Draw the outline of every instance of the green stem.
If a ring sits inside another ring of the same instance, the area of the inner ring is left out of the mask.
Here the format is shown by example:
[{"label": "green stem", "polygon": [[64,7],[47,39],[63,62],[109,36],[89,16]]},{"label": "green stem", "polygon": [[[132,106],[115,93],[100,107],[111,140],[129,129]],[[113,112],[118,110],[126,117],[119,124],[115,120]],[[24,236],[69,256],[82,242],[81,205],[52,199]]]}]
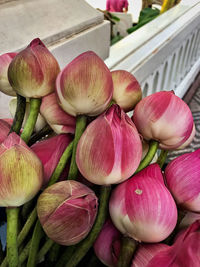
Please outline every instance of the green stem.
[{"label": "green stem", "polygon": [[24,250],[20,253],[19,257],[19,261],[20,265],[24,263],[27,258],[28,257],[31,244],[31,239],[27,244],[23,249]]},{"label": "green stem", "polygon": [[168,152],[167,150],[161,150],[161,152],[157,160],[157,164],[160,166],[161,170],[166,160]]},{"label": "green stem", "polygon": [[19,208],[6,208],[7,220],[7,256],[9,267],[18,267],[19,260],[18,255],[17,236],[18,224],[18,220]]},{"label": "green stem", "polygon": [[39,251],[37,257],[37,262],[39,262],[43,259],[46,254],[51,248],[53,245],[54,244],[55,244],[53,240],[49,239],[47,239],[47,240]]},{"label": "green stem", "polygon": [[28,143],[29,146],[33,145],[35,142],[39,140],[43,137],[53,132],[53,131],[49,125],[48,124],[46,125],[38,132],[32,135]]},{"label": "green stem", "polygon": [[60,250],[60,246],[61,247],[59,244],[55,243],[54,244],[53,246],[52,246],[50,251],[49,252],[47,256],[48,261],[51,266],[55,266],[56,261],[57,262]]},{"label": "green stem", "polygon": [[42,227],[39,220],[38,219],[34,229],[33,235],[31,241],[31,243],[30,247],[28,260],[27,265],[27,267],[35,267],[37,263],[37,255],[39,247],[39,244],[41,239],[44,234]]},{"label": "green stem", "polygon": [[93,244],[102,228],[107,216],[108,208],[108,203],[111,190],[111,186],[101,186],[101,191],[99,201],[100,203],[97,217],[92,229],[86,238],[79,243],[76,247],[75,251],[71,256],[68,262],[66,258],[67,263],[64,267],[73,267],[77,266],[77,265],[89,250]]},{"label": "green stem", "polygon": [[57,267],[61,267],[65,266],[65,264],[70,258],[72,254],[73,256],[74,251],[75,253],[76,245],[74,245],[72,246],[66,247],[66,248],[62,254],[58,262],[55,266]]},{"label": "green stem", "polygon": [[49,186],[55,183],[59,178],[66,165],[66,164],[70,157],[72,153],[73,145],[73,140],[67,147],[61,157],[56,168],[55,169],[48,183],[48,187]]},{"label": "green stem", "polygon": [[27,144],[31,136],[35,126],[39,112],[41,103],[41,99],[37,99],[31,98],[30,101],[30,112],[28,118],[24,127],[24,129],[21,135],[21,137]]},{"label": "green stem", "polygon": [[142,161],[141,161],[139,166],[136,171],[135,174],[137,173],[143,169],[150,164],[156,153],[158,148],[158,144],[159,145],[157,141],[151,140],[149,144],[149,149],[146,155]]},{"label": "green stem", "polygon": [[78,116],[77,115],[76,122],[76,127],[74,141],[73,147],[72,156],[70,167],[69,173],[68,175],[68,179],[73,180],[75,180],[78,174],[78,168],[76,164],[76,151],[78,143],[79,140],[86,127],[87,120],[86,116],[82,115]]},{"label": "green stem", "polygon": [[131,261],[135,250],[137,246],[137,242],[133,239],[128,237],[123,237],[122,242],[122,246],[120,250],[120,255],[118,261],[117,267],[127,267],[131,266]]},{"label": "green stem", "polygon": [[26,109],[26,98],[17,94],[17,106],[16,110],[15,115],[12,126],[11,125],[10,133],[13,132],[17,132],[15,133],[19,134],[21,129],[24,118],[25,113]]}]

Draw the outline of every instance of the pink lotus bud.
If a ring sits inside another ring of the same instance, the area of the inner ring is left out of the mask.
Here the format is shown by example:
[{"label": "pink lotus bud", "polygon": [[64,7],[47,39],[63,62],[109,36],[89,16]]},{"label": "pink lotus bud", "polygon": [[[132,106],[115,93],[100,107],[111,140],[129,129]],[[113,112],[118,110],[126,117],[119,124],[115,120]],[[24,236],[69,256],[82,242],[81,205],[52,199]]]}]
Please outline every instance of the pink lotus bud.
[{"label": "pink lotus bud", "polygon": [[[157,243],[155,244],[140,244],[134,256],[131,267],[147,267],[149,262],[151,261],[151,259],[161,251],[165,250],[165,249],[169,248],[169,246],[165,244],[161,243]],[[164,267],[163,265],[162,267]]]},{"label": "pink lotus bud", "polygon": [[52,93],[42,98],[42,102],[40,107],[40,111],[43,116],[51,127],[57,134],[62,133],[74,133],[75,131],[76,122],[76,118],[70,115],[63,110],[62,110],[58,104],[55,93]]},{"label": "pink lotus bud", "polygon": [[134,76],[130,73],[127,71],[121,70],[111,71],[112,76],[114,89],[113,94],[113,100],[126,112],[133,110],[135,106],[142,98],[142,93],[141,88],[138,82]]},{"label": "pink lotus bud", "polygon": [[188,139],[179,147],[177,148],[179,149],[183,149],[187,147],[193,140],[195,136],[196,132],[195,125],[193,122],[193,129]]},{"label": "pink lotus bud", "polygon": [[168,267],[199,267],[200,265],[200,221],[197,221],[191,225],[187,230],[182,232],[178,237],[175,242],[172,246],[164,250],[159,252],[149,263],[146,267],[153,267],[157,266]]},{"label": "pink lotus bud", "polygon": [[189,226],[195,222],[196,220],[200,220],[200,213],[188,212],[187,212],[181,221],[179,225],[179,228],[184,228]]},{"label": "pink lotus bud", "polygon": [[175,199],[178,205],[183,207],[187,210],[196,212],[200,212],[200,148],[194,152],[184,154],[171,161],[167,166],[165,170],[165,176],[168,187]]},{"label": "pink lotus bud", "polygon": [[77,243],[87,236],[91,229],[95,220],[97,212],[97,204],[98,206],[97,198],[92,190],[80,183],[76,181],[69,180],[56,183],[49,187],[45,189],[38,199],[37,208],[38,216],[42,226],[45,232],[49,238],[62,245],[72,245]]},{"label": "pink lotus bud", "polygon": [[4,120],[6,119],[0,119],[0,144],[6,139],[10,130],[11,126],[7,121]]},{"label": "pink lotus bud", "polygon": [[55,81],[58,74],[60,70],[57,61],[47,48],[45,46],[39,38],[35,38],[27,47],[19,53],[18,53],[9,66],[8,71],[8,78],[11,85],[16,92],[20,95],[25,97],[38,98],[42,97],[54,91],[55,89]]},{"label": "pink lotus bud", "polygon": [[18,53],[7,53],[0,56],[0,91],[7,95],[11,96],[15,96],[16,94],[12,87],[11,86],[8,80],[8,73],[7,75],[9,65],[13,59],[17,54]]},{"label": "pink lotus bud", "polygon": [[76,158],[77,166],[84,177],[94,184],[105,185],[119,183],[129,178],[136,170],[140,162],[142,154],[142,146],[140,138],[136,128],[132,121],[118,105],[112,105],[106,112],[89,124],[78,143]]},{"label": "pink lotus bud", "polygon": [[[46,122],[42,115],[40,114],[38,114],[38,116],[35,126],[34,131],[37,132],[41,130],[46,124]],[[14,118],[17,106],[17,98],[12,98],[9,103],[9,110],[12,117]],[[22,127],[23,128],[28,118],[30,110],[30,103],[28,99],[26,102],[26,109],[24,118],[23,122]]]},{"label": "pink lotus bud", "polygon": [[137,174],[123,183],[117,186],[112,193],[109,205],[110,215],[113,222],[120,232],[136,240],[140,241],[153,243],[161,241],[168,237],[175,227],[177,220],[177,210],[176,205],[170,193],[165,186],[163,180],[160,168],[159,168],[158,164],[152,164],[147,167]]},{"label": "pink lotus bud", "polygon": [[59,161],[59,160],[67,146],[68,146],[72,139],[70,135],[65,134],[61,134],[56,136],[55,136],[45,140],[38,142],[31,146],[31,148],[41,161],[43,163],[44,169],[43,185],[47,184],[51,176]]},{"label": "pink lotus bud", "polygon": [[105,64],[94,52],[88,51],[78,56],[63,69],[58,76],[56,82],[56,89],[59,101],[60,107],[68,113],[74,116],[84,114],[91,116],[95,116],[103,112],[108,106],[112,98],[113,90],[113,85],[111,73]]},{"label": "pink lotus bud", "polygon": [[170,149],[175,149],[181,146],[190,137],[193,130],[193,119],[192,114],[189,108],[185,102],[178,97],[171,91],[161,91],[163,92],[158,92],[144,98],[136,105],[133,116],[133,120],[139,132],[143,135],[144,139],[149,140],[157,140],[160,144],[160,148],[169,150]]},{"label": "pink lotus bud", "polygon": [[106,5],[106,10],[112,12],[120,12],[127,11],[128,9],[128,1],[126,0],[107,0]]},{"label": "pink lotus bud", "polygon": [[117,266],[117,264],[120,252],[121,242],[122,237],[121,233],[117,230],[110,219],[108,219],[104,225],[96,240],[94,244],[94,250],[96,255],[103,264],[107,266],[113,267]]},{"label": "pink lotus bud", "polygon": [[17,207],[22,205],[27,202],[35,196],[41,187],[43,178],[43,167],[41,162],[38,158],[33,152],[17,134],[13,132],[8,136],[0,146],[0,206],[5,207]]}]

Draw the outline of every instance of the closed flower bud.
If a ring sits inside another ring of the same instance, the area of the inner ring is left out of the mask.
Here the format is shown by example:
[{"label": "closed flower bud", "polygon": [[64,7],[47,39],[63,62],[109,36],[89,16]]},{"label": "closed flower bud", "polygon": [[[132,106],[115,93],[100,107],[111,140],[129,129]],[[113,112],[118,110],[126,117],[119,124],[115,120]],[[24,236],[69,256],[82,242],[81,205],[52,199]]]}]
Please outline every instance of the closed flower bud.
[{"label": "closed flower bud", "polygon": [[90,51],[83,53],[77,57],[64,68],[59,74],[56,81],[56,90],[59,101],[60,107],[68,113],[74,116],[83,114],[91,116],[95,116],[103,112],[108,106],[112,97],[113,91],[113,85],[111,73],[105,64],[94,52]]},{"label": "closed flower bud", "polygon": [[175,227],[177,220],[177,208],[172,196],[165,186],[163,180],[160,168],[157,164],[152,164],[147,167],[137,174],[123,183],[117,186],[112,193],[109,205],[110,215],[113,222],[120,232],[138,241],[153,243],[161,241],[168,237]]},{"label": "closed flower bud", "polygon": [[142,91],[140,86],[138,82],[134,76],[130,73],[126,71],[122,70],[111,71],[113,81],[113,85],[114,89],[113,94],[113,100],[126,112],[133,110],[135,106],[142,98]]},{"label": "closed flower bud", "polygon": [[91,123],[90,123],[81,137],[78,144],[76,158],[77,165],[83,176],[91,182],[96,184],[103,185],[119,183],[129,178],[136,170],[140,162],[142,154],[142,146],[140,138],[136,128],[132,121],[118,105],[112,105],[108,110]]},{"label": "closed flower bud", "polygon": [[45,189],[38,199],[37,206],[37,210],[39,219],[44,230],[48,237],[57,243],[64,245],[72,245],[77,243],[87,236],[91,229],[95,220],[97,212],[97,204],[98,206],[97,198],[92,190],[80,183],[72,180],[69,180],[56,183],[49,187]]},{"label": "closed flower bud", "polygon": [[0,146],[0,206],[7,207],[17,207],[22,205],[32,199],[37,193],[41,187],[43,178],[43,167],[41,162],[38,158],[34,153],[16,133],[11,133],[4,141]]},{"label": "closed flower bud", "polygon": [[[40,114],[38,114],[37,120],[35,126],[34,131],[37,132],[41,130],[46,124],[46,122],[42,115]],[[9,103],[9,110],[12,117],[13,118],[14,118],[17,106],[17,98],[12,98]],[[26,107],[25,114],[23,122],[22,127],[23,128],[26,122],[29,115],[30,109],[30,104],[28,100],[26,102]]]},{"label": "closed flower bud", "polygon": [[7,95],[11,96],[15,96],[16,94],[12,87],[11,86],[8,80],[8,73],[7,75],[9,65],[13,59],[17,54],[18,53],[7,53],[0,56],[0,91]]},{"label": "closed flower bud", "polygon": [[18,53],[9,66],[8,71],[8,78],[11,85],[16,92],[20,95],[25,97],[36,98],[40,98],[54,91],[55,89],[55,81],[60,69],[56,59],[54,57],[41,41],[38,37],[29,44],[27,48]]},{"label": "closed flower bud", "polygon": [[57,134],[64,133],[74,133],[75,131],[76,122],[76,118],[70,115],[63,110],[58,104],[57,99],[55,93],[52,93],[42,98],[42,102],[40,108],[40,112],[46,120],[50,126]]},{"label": "closed flower bud", "polygon": [[127,11],[128,9],[128,0],[107,0],[106,5],[106,10],[112,12],[120,12]]},{"label": "closed flower bud", "polygon": [[[161,91],[163,92],[158,92],[144,98],[136,105],[133,116],[133,120],[138,130],[141,134],[146,140],[155,140],[159,142],[160,148],[169,150],[178,148],[187,141],[187,139],[191,136],[193,129],[193,119],[192,114],[189,108],[185,102],[174,94],[172,91]],[[188,145],[188,143],[185,144]]]},{"label": "closed flower bud", "polygon": [[108,266],[113,267],[117,266],[117,264],[120,252],[121,243],[122,239],[122,235],[115,227],[110,219],[108,219],[105,223],[94,244],[94,249],[95,253],[98,258],[104,265]]},{"label": "closed flower bud", "polygon": [[200,148],[194,152],[184,154],[176,158],[170,162],[167,166],[165,170],[165,176],[168,188],[174,197],[178,205],[182,206],[183,208],[187,210],[196,212],[200,212]]},{"label": "closed flower bud", "polygon": [[2,119],[0,119],[0,144],[6,139],[10,130],[11,126],[6,120]]},{"label": "closed flower bud", "polygon": [[[168,248],[169,248],[169,246],[165,244],[161,243],[157,243],[155,244],[140,244],[134,256],[131,267],[148,267],[148,265],[152,258],[158,254],[159,252],[164,250]],[[163,265],[162,267],[164,267]]]},{"label": "closed flower bud", "polygon": [[199,267],[200,265],[200,221],[197,221],[193,223],[193,224],[180,234],[178,236],[176,239],[174,244],[168,248],[157,253],[153,259],[149,262],[148,267],[162,266],[165,267]]},{"label": "closed flower bud", "polygon": [[59,160],[66,148],[72,140],[71,136],[65,134],[61,134],[56,136],[55,136],[45,140],[38,142],[31,146],[31,148],[41,161],[43,164],[44,168],[44,172],[43,185],[47,184],[51,176],[59,161]]}]

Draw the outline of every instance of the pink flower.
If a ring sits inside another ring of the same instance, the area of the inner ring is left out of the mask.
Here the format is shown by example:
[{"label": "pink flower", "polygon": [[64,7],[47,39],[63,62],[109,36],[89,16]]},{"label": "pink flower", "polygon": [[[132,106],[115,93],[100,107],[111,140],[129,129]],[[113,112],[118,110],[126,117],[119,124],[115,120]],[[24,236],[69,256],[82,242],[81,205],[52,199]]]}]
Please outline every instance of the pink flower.
[{"label": "pink flower", "polygon": [[6,139],[10,130],[12,124],[10,124],[10,123],[5,120],[7,119],[0,119],[0,144]]},{"label": "pink flower", "polygon": [[55,93],[52,93],[42,98],[42,102],[40,108],[40,112],[54,131],[58,134],[63,133],[74,133],[75,131],[76,122],[76,118],[70,115],[63,110],[58,104]]},{"label": "pink flower", "polygon": [[97,212],[97,208],[98,204],[97,199],[93,191],[86,186],[76,181],[69,180],[56,183],[51,186],[47,187],[39,197],[38,199],[37,206],[38,217],[45,232],[49,238],[62,245],[72,245],[77,243],[87,236],[91,229],[95,220]]},{"label": "pink flower", "polygon": [[165,176],[168,187],[175,199],[177,204],[188,210],[196,212],[200,212],[200,148],[194,152],[184,154],[171,161],[167,166],[165,170]]},{"label": "pink flower", "polygon": [[122,70],[111,71],[112,76],[114,89],[113,94],[113,100],[126,112],[133,110],[133,109],[138,102],[142,99],[142,93],[141,88],[138,82],[134,76],[130,73],[126,71]]},{"label": "pink flower", "polygon": [[13,59],[17,54],[18,53],[5,53],[7,54],[2,54],[0,57],[0,91],[1,91],[5,94],[11,96],[15,96],[16,94],[12,87],[11,86],[8,80],[8,75],[7,73],[9,65]]},{"label": "pink flower", "polygon": [[162,266],[163,267],[199,267],[200,265],[200,221],[196,221],[189,227],[179,235],[174,244],[170,247],[160,252],[151,260],[147,266],[148,267]]},{"label": "pink flower", "polygon": [[129,178],[136,170],[140,162],[142,154],[142,146],[140,138],[136,128],[129,117],[126,114],[118,105],[112,105],[106,112],[89,124],[78,143],[76,158],[77,166],[84,177],[91,182],[100,185],[119,183]]},{"label": "pink flower", "polygon": [[54,57],[38,37],[29,44],[27,48],[18,53],[12,61],[8,69],[8,78],[11,85],[16,92],[21,95],[25,97],[39,98],[44,96],[54,91],[55,89],[55,81],[60,69],[56,59]]},{"label": "pink flower", "polygon": [[152,243],[161,241],[168,237],[175,227],[177,220],[177,208],[172,196],[165,186],[163,180],[160,168],[157,164],[152,164],[147,167],[137,174],[123,183],[117,186],[112,193],[111,196],[109,205],[110,215],[113,222],[116,227],[121,233],[134,239],[140,241]]},{"label": "pink flower", "polygon": [[121,233],[117,230],[110,219],[108,219],[105,223],[94,244],[94,250],[96,255],[99,259],[104,265],[114,267],[117,265],[118,259],[120,252],[121,243],[122,237]]},{"label": "pink flower", "polygon": [[56,90],[60,106],[64,110],[68,113],[74,116],[84,114],[91,116],[95,116],[103,112],[108,106],[111,100],[113,92],[113,85],[111,73],[105,64],[94,52],[88,51],[78,56],[63,69],[58,76],[56,82]]},{"label": "pink flower", "polygon": [[[185,102],[178,97],[172,92],[162,91],[163,92],[158,92],[144,98],[136,105],[133,116],[133,120],[139,132],[143,135],[144,139],[149,140],[157,140],[160,144],[160,148],[165,149],[174,149],[178,148],[185,143],[192,133],[193,129],[193,119],[192,114],[189,108]],[[188,145],[188,143],[185,144]]]},{"label": "pink flower", "polygon": [[128,1],[126,0],[107,0],[106,5],[106,10],[112,12],[120,12],[127,11],[128,9]]},{"label": "pink flower", "polygon": [[72,140],[71,136],[66,134],[61,134],[56,136],[55,136],[45,140],[38,142],[31,146],[31,148],[41,161],[44,167],[44,170],[43,185],[46,185],[48,182],[62,155],[64,151]]},{"label": "pink flower", "polygon": [[38,158],[33,152],[17,134],[13,132],[8,136],[0,146],[0,206],[5,207],[17,207],[22,205],[30,200],[37,194],[41,187],[43,178],[43,167],[41,162]]},{"label": "pink flower", "polygon": [[168,248],[169,248],[169,246],[165,244],[161,243],[151,244],[146,244],[142,243],[144,244],[140,244],[136,251],[136,252],[134,255],[131,267],[147,267],[149,262],[150,262],[152,258],[158,254],[159,252],[164,250]]}]

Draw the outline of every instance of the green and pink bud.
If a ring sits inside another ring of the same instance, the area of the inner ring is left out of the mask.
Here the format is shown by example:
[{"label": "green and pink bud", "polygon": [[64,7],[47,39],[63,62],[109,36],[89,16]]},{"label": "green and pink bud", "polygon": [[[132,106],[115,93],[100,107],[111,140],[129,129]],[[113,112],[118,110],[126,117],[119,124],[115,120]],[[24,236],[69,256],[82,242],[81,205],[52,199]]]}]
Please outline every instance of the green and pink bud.
[{"label": "green and pink bud", "polygon": [[113,99],[117,105],[118,104],[125,112],[128,112],[134,109],[135,105],[142,99],[142,91],[140,86],[138,82],[134,76],[129,72],[124,70],[117,70],[111,72],[113,81],[113,85],[114,89],[113,94]]},{"label": "green and pink bud", "polygon": [[77,165],[81,173],[86,179],[95,184],[104,185],[119,183],[129,178],[136,170],[140,162],[142,154],[142,145],[140,137],[134,124],[128,116],[119,106],[115,104],[110,107],[107,111],[90,123],[81,137],[78,144],[76,158]]},{"label": "green and pink bud", "polygon": [[56,95],[57,94],[53,93],[42,98],[42,102],[40,108],[40,112],[46,120],[50,126],[57,134],[64,133],[72,133],[72,135],[75,131],[76,123],[76,118],[72,116],[67,113],[59,106],[57,100]]},{"label": "green and pink bud", "polygon": [[79,242],[87,236],[91,229],[94,223],[97,213],[98,200],[93,191],[86,186],[76,181],[69,180],[56,183],[49,187],[45,189],[38,199],[37,206],[37,210],[39,219],[44,230],[48,237],[57,243],[63,245],[73,245]]},{"label": "green and pink bud", "polygon": [[165,186],[160,167],[156,164],[151,164],[134,176],[115,188],[111,195],[109,206],[110,214],[112,220],[117,229],[123,234],[141,242],[155,243],[163,240],[170,235],[175,227],[177,220],[177,208],[172,196]]},{"label": "green and pink bud", "polygon": [[98,258],[104,265],[108,266],[113,267],[117,266],[118,259],[119,257],[122,239],[122,235],[115,227],[110,219],[108,219],[105,223],[95,242],[93,247],[95,253]]},{"label": "green and pink bud", "polygon": [[193,126],[193,119],[191,111],[185,102],[174,94],[172,91],[161,91],[163,92],[158,92],[144,98],[136,105],[133,116],[133,120],[138,130],[143,137],[147,140],[155,140],[159,142],[160,148],[169,150],[178,148],[185,143],[187,146],[189,142],[185,142],[191,137],[192,132],[194,131]]},{"label": "green and pink bud", "polygon": [[113,85],[111,73],[103,61],[92,51],[87,52],[83,53],[77,57],[66,66],[59,74],[56,81],[56,90],[60,105],[65,111],[73,116],[81,115],[83,114],[91,116],[95,116],[105,111],[109,104],[112,98],[113,92]]},{"label": "green and pink bud", "polygon": [[190,153],[186,153],[176,158],[170,162],[167,166],[165,170],[165,176],[167,185],[169,189],[177,203],[179,205],[185,209],[191,211],[196,212],[200,212],[200,149]]},{"label": "green and pink bud", "polygon": [[[149,244],[147,244],[143,243],[139,245],[133,259],[131,267],[148,267],[148,265],[154,257],[155,256],[160,252],[168,248],[169,248],[169,246],[163,243]],[[162,267],[164,267],[163,265]]]},{"label": "green and pink bud", "polygon": [[18,53],[16,57],[12,61],[8,69],[8,78],[11,85],[16,93],[25,97],[36,98],[40,98],[54,91],[56,78],[60,70],[57,60],[55,58],[46,47],[38,37],[29,44],[27,48]]},{"label": "green and pink bud", "polygon": [[22,205],[30,200],[37,194],[41,187],[43,180],[43,167],[41,162],[37,156],[34,153],[17,134],[13,132],[8,136],[0,146],[0,206],[5,207],[17,207]]},{"label": "green and pink bud", "polygon": [[6,139],[8,135],[11,128],[12,122],[11,124],[7,121],[4,119],[0,119],[0,144]]},{"label": "green and pink bud", "polygon": [[7,54],[2,54],[0,57],[0,91],[7,95],[11,96],[15,96],[16,94],[15,92],[11,86],[8,80],[8,68],[10,64],[13,59],[17,54],[18,53],[5,53]]},{"label": "green and pink bud", "polygon": [[72,140],[71,136],[66,134],[61,134],[38,142],[31,146],[31,148],[41,161],[44,167],[44,170],[43,185],[46,185],[51,177],[51,176],[59,161],[63,153]]}]

